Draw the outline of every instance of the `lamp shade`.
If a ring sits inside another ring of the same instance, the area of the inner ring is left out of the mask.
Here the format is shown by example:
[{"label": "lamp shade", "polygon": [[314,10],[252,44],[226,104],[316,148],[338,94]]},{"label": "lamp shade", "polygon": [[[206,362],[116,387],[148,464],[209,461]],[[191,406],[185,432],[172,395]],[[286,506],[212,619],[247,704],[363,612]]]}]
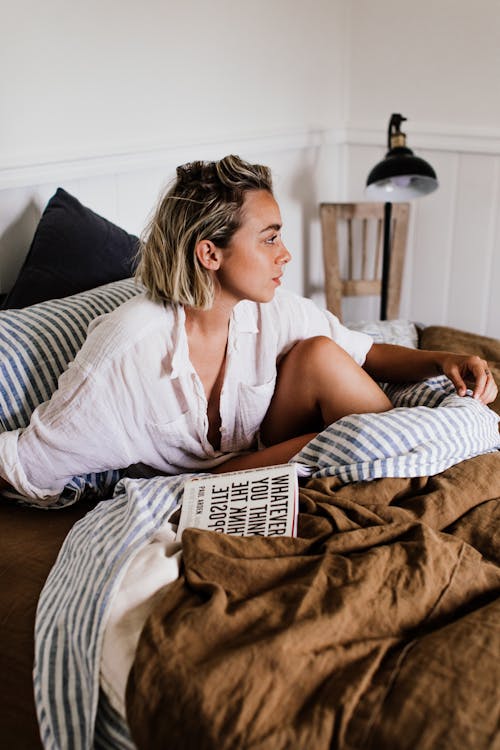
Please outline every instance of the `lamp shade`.
[{"label": "lamp shade", "polygon": [[424,160],[415,156],[411,150],[406,146],[406,135],[400,131],[400,123],[406,119],[400,115],[393,114],[389,125],[388,144],[389,149],[384,158],[369,173],[366,184],[366,195],[372,200],[379,201],[402,202],[431,193],[439,186],[435,170]]}]

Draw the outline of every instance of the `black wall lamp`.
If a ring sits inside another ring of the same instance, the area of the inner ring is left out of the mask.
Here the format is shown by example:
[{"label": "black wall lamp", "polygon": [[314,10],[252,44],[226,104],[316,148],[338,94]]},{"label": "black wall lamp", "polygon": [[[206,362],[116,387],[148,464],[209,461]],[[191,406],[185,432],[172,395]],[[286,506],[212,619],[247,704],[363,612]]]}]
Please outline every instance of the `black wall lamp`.
[{"label": "black wall lamp", "polygon": [[424,160],[415,156],[411,150],[406,146],[406,134],[401,131],[401,123],[407,119],[400,114],[391,114],[388,130],[388,150],[383,160],[378,163],[369,173],[366,184],[366,194],[372,201],[385,201],[381,295],[380,318],[386,320],[387,300],[391,246],[391,220],[392,202],[405,202],[430,193],[437,189],[438,181],[434,169]]}]

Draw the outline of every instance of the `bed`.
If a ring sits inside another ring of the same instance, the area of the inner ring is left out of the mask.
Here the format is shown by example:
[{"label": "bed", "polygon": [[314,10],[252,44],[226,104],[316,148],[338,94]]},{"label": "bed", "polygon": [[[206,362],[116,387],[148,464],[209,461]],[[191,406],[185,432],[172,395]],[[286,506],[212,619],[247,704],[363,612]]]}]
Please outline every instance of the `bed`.
[{"label": "bed", "polygon": [[[130,480],[115,472],[73,478],[54,510],[29,507],[10,496],[2,499],[0,670],[3,678],[0,735],[5,748],[266,748],[388,748],[489,750],[500,746],[500,599],[500,459],[498,432],[499,398],[490,408],[458,404],[447,383],[438,378],[417,388],[403,386],[393,391],[404,425],[345,420],[298,457],[315,468],[313,478],[301,482],[299,532],[297,539],[235,538],[192,530],[184,533],[181,565],[178,548],[172,547],[173,574],[155,589],[136,634],[129,678],[121,676],[125,717],[102,681],[103,643],[125,581],[144,546],[161,532],[167,535],[182,493],[183,477]],[[59,375],[77,351],[92,318],[115,307],[139,291],[130,277],[137,240],[90,211],[65,192],[58,191],[45,210],[17,284],[0,313],[2,386],[0,417],[3,429],[22,428],[36,404],[50,396]],[[377,340],[483,354],[500,383],[500,341],[438,325],[420,329],[407,321],[358,324]],[[57,237],[77,255],[90,245],[106,255],[111,246],[118,261],[97,279],[69,279],[61,267],[57,288],[50,270]],[[361,436],[393,434],[395,440],[416,444],[368,456],[351,452]],[[349,446],[349,459],[335,451],[338,444]],[[78,242],[71,242],[76,221]]]}]

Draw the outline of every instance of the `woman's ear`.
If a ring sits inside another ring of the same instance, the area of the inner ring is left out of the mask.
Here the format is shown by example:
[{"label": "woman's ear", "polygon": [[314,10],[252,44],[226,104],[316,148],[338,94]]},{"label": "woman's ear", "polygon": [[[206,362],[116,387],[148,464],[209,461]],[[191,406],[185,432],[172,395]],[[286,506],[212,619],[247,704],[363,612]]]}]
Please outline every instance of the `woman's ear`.
[{"label": "woman's ear", "polygon": [[222,257],[222,251],[212,242],[208,240],[200,240],[195,247],[195,252],[198,259],[202,266],[210,270],[215,271],[219,269]]}]

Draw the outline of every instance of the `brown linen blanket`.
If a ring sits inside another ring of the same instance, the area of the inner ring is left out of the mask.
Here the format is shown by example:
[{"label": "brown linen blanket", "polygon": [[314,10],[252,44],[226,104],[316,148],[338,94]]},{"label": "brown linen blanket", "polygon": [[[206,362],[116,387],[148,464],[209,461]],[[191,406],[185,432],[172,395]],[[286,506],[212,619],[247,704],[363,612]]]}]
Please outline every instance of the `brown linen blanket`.
[{"label": "brown linen blanket", "polygon": [[127,688],[128,719],[134,741],[141,750],[176,749],[341,750],[492,750],[500,748],[500,456],[499,452],[472,458],[431,478],[391,479],[341,486],[333,479],[310,480],[302,490],[298,539],[242,538],[189,529],[183,536],[184,569],[180,579],[167,587],[142,634]]}]

